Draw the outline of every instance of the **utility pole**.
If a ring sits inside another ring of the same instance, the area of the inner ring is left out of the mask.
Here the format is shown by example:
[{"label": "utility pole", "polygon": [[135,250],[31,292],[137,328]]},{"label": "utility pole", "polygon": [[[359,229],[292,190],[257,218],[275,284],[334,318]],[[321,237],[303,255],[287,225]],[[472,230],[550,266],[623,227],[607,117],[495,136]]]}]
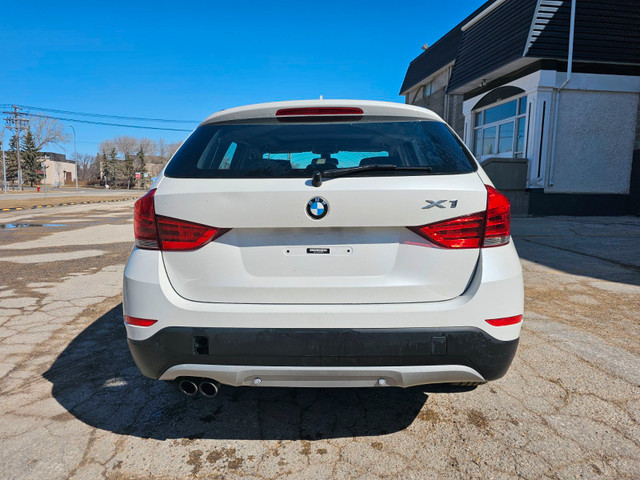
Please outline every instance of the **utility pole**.
[{"label": "utility pole", "polygon": [[75,129],[73,125],[69,125],[73,132],[74,144],[74,154],[75,174],[75,185],[76,191],[78,188],[78,172],[77,163],[78,159],[76,145],[76,133]]},{"label": "utility pole", "polygon": [[5,156],[4,145],[4,137],[5,131],[3,128],[2,132],[2,136],[0,138],[0,147],[2,150],[2,160],[3,180],[3,194],[7,194],[6,168]]},{"label": "utility pole", "polygon": [[16,137],[16,151],[17,171],[19,190],[23,190],[22,174],[20,152],[20,134],[27,124],[28,120],[25,118],[25,114],[21,111],[21,107],[14,105],[12,105],[13,111],[6,111],[1,113],[9,116],[5,120],[9,129],[13,130]]},{"label": "utility pole", "polygon": [[46,159],[43,163],[42,161],[41,164],[44,176],[44,183],[45,199],[47,195],[47,189],[46,170]]}]

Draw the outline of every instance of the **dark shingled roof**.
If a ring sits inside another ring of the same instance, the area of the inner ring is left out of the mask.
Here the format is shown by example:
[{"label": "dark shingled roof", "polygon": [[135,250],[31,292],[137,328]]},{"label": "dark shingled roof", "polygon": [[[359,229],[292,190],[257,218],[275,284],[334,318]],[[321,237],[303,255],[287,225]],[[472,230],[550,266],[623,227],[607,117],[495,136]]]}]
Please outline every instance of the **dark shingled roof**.
[{"label": "dark shingled roof", "polygon": [[[640,2],[636,0],[580,0],[576,5],[574,48],[574,61],[640,64]],[[551,0],[541,0],[535,16],[531,35],[528,40],[525,56],[543,58],[566,59],[568,55],[568,46],[571,2],[566,0],[561,3]]]},{"label": "dark shingled roof", "polygon": [[[489,0],[461,22],[431,47],[411,62],[401,88],[402,93],[454,60],[454,66],[448,87],[450,91],[482,78],[487,74],[522,57],[563,60],[567,59],[571,0],[508,0],[462,33],[461,27],[492,4],[495,0]],[[574,62],[586,62],[640,65],[640,0],[579,0],[576,7],[576,26],[574,42]]]},{"label": "dark shingled roof", "polygon": [[400,94],[418,83],[425,78],[451,62],[455,59],[459,44],[462,37],[461,29],[457,28],[448,33],[437,42],[412,61],[406,73],[404,81],[400,90]]},{"label": "dark shingled roof", "polygon": [[527,41],[531,23],[536,5],[536,0],[508,0],[492,12],[465,31],[463,37],[448,86],[448,91],[452,90],[484,75],[512,61],[522,57]]},{"label": "dark shingled roof", "polygon": [[477,9],[431,46],[411,62],[406,73],[400,92],[401,94],[432,74],[439,70],[454,60],[455,60],[463,34],[461,27],[491,4],[495,0],[489,0]]}]

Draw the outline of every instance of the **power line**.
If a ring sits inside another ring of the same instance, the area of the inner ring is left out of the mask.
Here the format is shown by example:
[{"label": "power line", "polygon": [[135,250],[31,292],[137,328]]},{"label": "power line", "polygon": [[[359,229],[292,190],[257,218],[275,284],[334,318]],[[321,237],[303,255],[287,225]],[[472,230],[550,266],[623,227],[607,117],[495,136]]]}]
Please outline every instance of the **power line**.
[{"label": "power line", "polygon": [[157,130],[165,131],[188,132],[192,132],[192,129],[187,129],[164,127],[159,127],[136,125],[105,122],[85,120],[81,120],[77,119],[53,116],[30,113],[27,115],[40,118],[49,118],[64,121],[70,122],[92,124],[106,126],[110,126],[132,128],[140,129]]},{"label": "power line", "polygon": [[79,112],[32,106],[18,105],[17,106],[27,110],[32,110],[48,112],[52,112],[60,114],[78,116],[83,116],[101,118],[110,118],[124,120],[155,122],[166,123],[187,123],[185,124],[201,123],[197,120],[181,120],[165,119],[144,117],[113,115],[84,112]]}]

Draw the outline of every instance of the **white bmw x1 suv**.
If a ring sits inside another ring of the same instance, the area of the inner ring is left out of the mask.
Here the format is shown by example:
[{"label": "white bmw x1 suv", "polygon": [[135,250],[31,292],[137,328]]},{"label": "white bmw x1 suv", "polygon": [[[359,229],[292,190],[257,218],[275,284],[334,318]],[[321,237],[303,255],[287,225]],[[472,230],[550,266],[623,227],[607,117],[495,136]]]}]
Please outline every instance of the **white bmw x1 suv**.
[{"label": "white bmw x1 suv", "polygon": [[143,375],[156,379],[178,381],[184,393],[214,395],[220,383],[237,386],[326,387],[409,386],[433,383],[478,384],[504,376],[516,352],[523,314],[523,282],[520,262],[510,237],[510,204],[497,190],[464,144],[436,114],[423,108],[386,102],[319,100],[269,103],[223,110],[207,118],[177,151],[149,192],[134,204],[135,245],[124,271],[124,316],[130,352]]}]

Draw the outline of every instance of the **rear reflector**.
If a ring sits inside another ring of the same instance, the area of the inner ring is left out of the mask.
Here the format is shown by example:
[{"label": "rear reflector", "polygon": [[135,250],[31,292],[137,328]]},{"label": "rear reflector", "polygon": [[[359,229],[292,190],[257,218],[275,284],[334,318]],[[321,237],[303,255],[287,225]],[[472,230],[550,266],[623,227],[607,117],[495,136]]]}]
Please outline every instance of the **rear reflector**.
[{"label": "rear reflector", "polygon": [[493,326],[497,326],[496,327],[512,325],[522,322],[522,315],[518,315],[516,316],[508,317],[493,319],[489,319],[485,321]]},{"label": "rear reflector", "polygon": [[408,227],[414,232],[435,244],[447,248],[470,248],[493,247],[507,244],[510,240],[510,204],[507,197],[491,186],[486,185],[487,195],[487,210],[418,227]]},{"label": "rear reflector", "polygon": [[134,209],[134,223],[135,243],[138,248],[156,250],[186,251],[199,248],[230,230],[217,228],[177,219],[155,215],[154,198],[157,189],[153,189],[135,202]]},{"label": "rear reflector", "polygon": [[351,107],[307,107],[305,108],[293,108],[281,109],[276,112],[276,117],[305,116],[320,116],[363,115],[363,111],[361,108]]},{"label": "rear reflector", "polygon": [[146,319],[134,317],[126,316],[125,314],[124,319],[127,324],[136,326],[147,327],[157,323],[157,320]]}]

